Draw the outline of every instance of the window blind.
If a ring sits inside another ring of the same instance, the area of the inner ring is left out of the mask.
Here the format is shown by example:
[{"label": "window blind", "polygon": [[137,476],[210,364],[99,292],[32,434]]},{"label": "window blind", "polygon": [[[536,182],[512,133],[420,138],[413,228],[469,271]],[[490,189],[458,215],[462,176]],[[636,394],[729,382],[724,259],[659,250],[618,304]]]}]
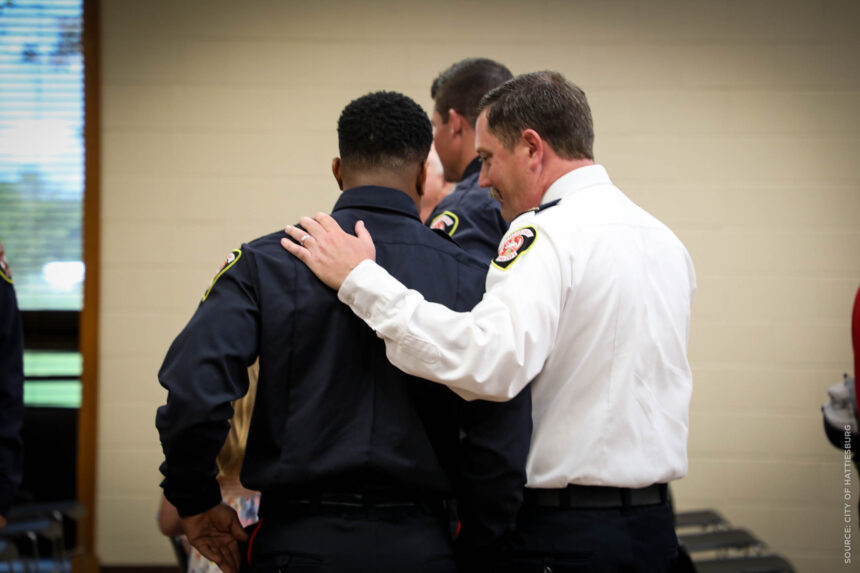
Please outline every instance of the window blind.
[{"label": "window blind", "polygon": [[80,310],[82,303],[82,206],[84,187],[84,73],[82,39],[82,0],[0,0],[0,235],[13,275],[19,306],[25,310]]}]

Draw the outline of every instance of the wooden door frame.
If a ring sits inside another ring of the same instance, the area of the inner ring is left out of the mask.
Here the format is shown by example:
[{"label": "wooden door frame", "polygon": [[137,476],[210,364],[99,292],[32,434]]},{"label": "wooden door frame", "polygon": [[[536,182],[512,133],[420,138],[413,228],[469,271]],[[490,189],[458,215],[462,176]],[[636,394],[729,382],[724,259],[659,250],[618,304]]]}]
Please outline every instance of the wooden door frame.
[{"label": "wooden door frame", "polygon": [[100,0],[83,0],[84,107],[85,183],[83,219],[83,260],[86,271],[84,284],[83,305],[80,316],[80,348],[83,364],[81,379],[81,403],[78,420],[77,499],[86,507],[87,513],[77,526],[77,543],[83,550],[83,559],[76,563],[76,570],[91,573],[98,572],[99,565],[95,550],[97,433],[99,344],[98,329],[99,322],[100,268]]}]

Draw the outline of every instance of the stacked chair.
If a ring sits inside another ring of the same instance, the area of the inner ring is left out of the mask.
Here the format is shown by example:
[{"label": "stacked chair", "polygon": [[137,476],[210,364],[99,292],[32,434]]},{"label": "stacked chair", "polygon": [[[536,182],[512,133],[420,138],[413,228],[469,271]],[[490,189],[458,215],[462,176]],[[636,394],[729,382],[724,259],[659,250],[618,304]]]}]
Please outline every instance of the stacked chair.
[{"label": "stacked chair", "polygon": [[85,514],[85,508],[75,500],[25,504],[12,507],[7,516],[7,524],[0,532],[0,573],[70,572],[72,559],[81,552],[74,542],[74,532],[76,524]]},{"label": "stacked chair", "polygon": [[734,527],[717,512],[709,509],[675,513],[675,525],[679,543],[691,557],[696,573],[794,573],[794,569],[785,558],[769,551],[764,543],[747,529]]}]

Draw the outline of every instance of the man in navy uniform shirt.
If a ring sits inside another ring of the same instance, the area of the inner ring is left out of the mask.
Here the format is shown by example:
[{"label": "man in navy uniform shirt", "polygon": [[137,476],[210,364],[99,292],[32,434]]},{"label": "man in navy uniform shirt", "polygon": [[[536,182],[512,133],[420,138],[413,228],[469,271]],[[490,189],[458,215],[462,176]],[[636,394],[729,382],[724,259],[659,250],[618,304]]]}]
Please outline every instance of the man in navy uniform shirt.
[{"label": "man in navy uniform shirt", "polygon": [[5,517],[12,503],[16,491],[21,482],[22,462],[22,443],[20,435],[23,416],[23,343],[21,319],[13,286],[12,274],[6,260],[3,245],[0,243],[0,414],[0,474],[0,529],[7,523]]},{"label": "man in navy uniform shirt", "polygon": [[440,74],[434,81],[431,88],[431,96],[434,100],[434,108],[431,118],[434,128],[434,143],[448,181],[459,182],[454,190],[438,204],[427,220],[431,228],[443,230],[468,252],[487,265],[496,256],[501,238],[508,229],[508,224],[501,215],[498,202],[491,197],[489,189],[479,185],[478,181],[482,165],[475,149],[475,129],[478,105],[483,95],[512,77],[511,72],[504,66],[492,60],[481,58],[471,58],[457,62]]},{"label": "man in navy uniform shirt", "polygon": [[[455,571],[446,500],[457,495],[464,542],[474,554],[484,548],[489,555],[510,531],[521,503],[531,426],[530,393],[508,404],[463,401],[446,388],[407,376],[389,364],[382,341],[298,261],[280,248],[281,230],[234,249],[206,292],[194,316],[170,348],[158,377],[170,392],[156,419],[166,459],[161,467],[165,497],[177,507],[191,543],[228,573],[236,571],[240,563],[237,541],[246,540],[232,509],[222,504],[214,462],[228,429],[230,402],[247,392],[246,368],[260,355],[258,395],[241,475],[244,487],[261,491],[260,522],[241,558],[263,568],[297,564],[321,571]],[[486,269],[444,235],[422,226],[418,213],[432,133],[425,112],[409,98],[392,92],[379,92],[354,100],[344,109],[338,124],[340,157],[333,160],[333,173],[343,193],[333,209],[334,220],[349,230],[361,219],[377,240],[377,260],[395,276],[433,301],[466,311],[480,300]]]}]

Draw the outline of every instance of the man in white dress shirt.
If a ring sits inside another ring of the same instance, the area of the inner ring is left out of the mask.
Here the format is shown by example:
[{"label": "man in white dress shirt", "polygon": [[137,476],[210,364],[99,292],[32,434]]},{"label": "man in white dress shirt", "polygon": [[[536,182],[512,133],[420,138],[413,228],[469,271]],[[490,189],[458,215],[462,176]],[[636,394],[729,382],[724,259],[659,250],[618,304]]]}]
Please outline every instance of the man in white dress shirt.
[{"label": "man in white dress shirt", "polygon": [[691,306],[696,286],[692,260],[680,240],[663,224],[635,204],[612,184],[605,169],[593,162],[591,113],[584,92],[556,72],[540,72],[519,76],[488,93],[481,102],[476,147],[483,162],[479,185],[491,187],[510,226],[488,273],[485,298],[467,314],[426,302],[375,264],[372,239],[359,221],[354,238],[323,214],[300,220],[305,230],[289,227],[286,232],[297,240],[308,234],[301,247],[285,239],[284,247],[303,261],[385,341],[389,360],[407,373],[445,384],[464,397],[508,400],[531,383],[534,429],[528,458],[526,499],[511,546],[497,570],[669,571],[677,558],[677,544],[665,484],[686,474],[688,419],[692,380],[687,353]]}]

